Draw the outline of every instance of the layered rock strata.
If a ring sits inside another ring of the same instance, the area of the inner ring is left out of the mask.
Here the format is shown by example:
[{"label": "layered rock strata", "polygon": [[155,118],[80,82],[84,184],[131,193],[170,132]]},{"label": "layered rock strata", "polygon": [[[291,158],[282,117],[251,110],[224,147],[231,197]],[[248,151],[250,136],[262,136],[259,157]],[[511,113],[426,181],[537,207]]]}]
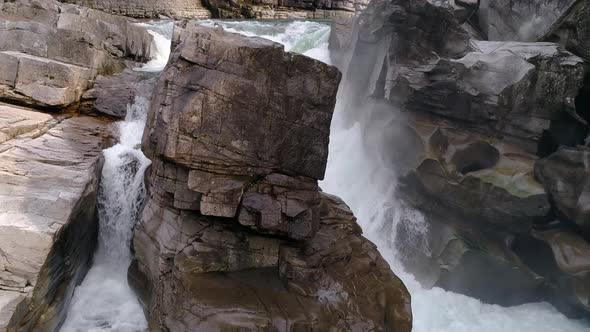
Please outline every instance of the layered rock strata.
[{"label": "layered rock strata", "polygon": [[27,104],[32,106],[59,109],[78,102],[85,91],[91,87],[94,79],[98,74],[109,75],[123,71],[127,66],[136,67],[135,61],[147,61],[150,57],[150,50],[153,38],[145,29],[136,25],[128,19],[111,15],[93,9],[62,4],[56,1],[22,0],[24,1],[0,3],[0,95],[3,100]]},{"label": "layered rock strata", "polygon": [[77,4],[104,11],[111,14],[122,15],[138,18],[156,18],[167,17],[177,19],[237,18],[278,19],[325,19],[335,17],[350,17],[356,12],[360,12],[369,1],[365,0],[310,1],[306,0],[263,0],[241,1],[215,0],[174,0],[170,1],[152,0],[60,0],[61,2]]},{"label": "layered rock strata", "polygon": [[101,153],[105,139],[105,123],[94,118],[86,117],[67,118],[40,113],[31,110],[0,104],[0,316],[0,331],[54,331],[62,320],[75,287],[85,275],[96,244],[97,228],[96,203],[101,164]]},{"label": "layered rock strata", "polygon": [[120,15],[138,18],[161,18],[162,16],[177,19],[181,18],[200,19],[205,19],[211,17],[210,11],[205,8],[200,0],[169,0],[165,1],[157,0],[59,0],[62,2],[75,4],[88,7],[106,12],[111,14]]},{"label": "layered rock strata", "polygon": [[316,181],[324,177],[328,148],[329,130],[340,74],[335,68],[300,55],[285,53],[281,45],[262,39],[245,37],[202,27],[190,27],[179,36],[180,43],[156,85],[143,141],[144,153],[154,162],[147,176],[149,196],[133,240],[136,258],[130,270],[130,280],[141,293],[149,315],[150,330],[172,330],[177,331],[242,329],[246,331],[341,330],[411,331],[410,297],[403,284],[391,271],[372,243],[361,236],[361,230],[349,208],[338,198],[321,192]]},{"label": "layered rock strata", "polygon": [[[351,121],[360,117],[352,112],[371,111],[376,119],[391,119],[385,132],[379,135],[367,132],[369,146],[390,146],[380,157],[399,173],[398,199],[405,206],[422,211],[428,232],[418,239],[411,232],[411,220],[399,224],[395,243],[404,255],[405,264],[427,286],[436,285],[494,303],[510,305],[531,301],[549,300],[567,314],[577,315],[590,313],[586,283],[590,272],[587,267],[587,221],[585,199],[585,149],[581,147],[589,133],[588,120],[587,56],[583,40],[587,24],[587,1],[495,1],[398,1],[373,0],[352,26],[337,22],[331,36],[333,60],[351,77],[347,93],[364,102],[369,97],[373,106],[352,102],[346,110]],[[530,27],[516,26],[526,23],[523,17],[531,18]],[[527,36],[522,35],[524,28],[531,30]]]}]

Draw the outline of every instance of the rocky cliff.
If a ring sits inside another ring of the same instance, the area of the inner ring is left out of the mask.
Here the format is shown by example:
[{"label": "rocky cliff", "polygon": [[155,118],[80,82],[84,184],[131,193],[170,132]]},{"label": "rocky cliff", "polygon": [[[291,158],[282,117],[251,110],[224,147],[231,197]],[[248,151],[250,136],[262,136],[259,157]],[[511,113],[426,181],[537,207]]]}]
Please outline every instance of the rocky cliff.
[{"label": "rocky cliff", "polygon": [[157,0],[60,0],[61,2],[75,4],[88,7],[106,12],[112,14],[121,15],[138,18],[159,18],[162,16],[170,18],[181,18],[204,19],[211,17],[210,11],[205,8],[200,0],[169,0],[165,1]]},{"label": "rocky cliff", "polygon": [[[488,302],[510,305],[531,301],[549,300],[565,313],[573,315],[588,315],[590,307],[587,285],[590,280],[587,201],[587,148],[583,146],[589,131],[587,40],[589,9],[587,1],[439,1],[373,0],[352,26],[336,22],[331,37],[334,61],[356,78],[348,91],[362,100],[369,98],[375,106],[394,119],[380,139],[393,148],[383,156],[399,174],[398,200],[424,213],[429,231],[424,240],[428,249],[416,248],[406,222],[398,225],[396,244],[408,256],[404,258],[406,267],[417,274],[425,286],[437,286],[476,297]],[[352,106],[348,113],[362,108]]]},{"label": "rocky cliff", "polygon": [[96,244],[97,221],[96,214],[96,203],[102,148],[106,142],[105,122],[89,117],[64,118],[6,105],[0,105],[0,200],[2,204],[0,211],[0,331],[52,331],[61,323],[76,284],[80,282],[87,270]]},{"label": "rocky cliff", "polygon": [[156,85],[143,141],[144,153],[154,162],[147,176],[149,196],[133,240],[136,259],[130,270],[130,280],[141,294],[149,316],[150,330],[194,331],[199,330],[310,330],[315,331],[340,330],[411,331],[410,297],[403,284],[392,272],[373,244],[364,238],[353,214],[339,198],[321,192],[316,181],[323,178],[327,159],[329,130],[340,74],[337,69],[304,56],[284,52],[282,45],[261,39],[247,37],[193,25],[179,35],[180,42]]},{"label": "rocky cliff", "polygon": [[362,10],[368,2],[367,0],[340,0],[332,1],[318,0],[314,1],[304,0],[256,0],[240,1],[218,0],[174,0],[170,1],[154,0],[60,0],[61,2],[77,4],[104,11],[108,13],[139,18],[158,18],[162,16],[177,19],[185,18],[187,19],[226,18],[288,19],[322,19],[334,17],[350,17],[356,12]]},{"label": "rocky cliff", "polygon": [[[97,198],[102,162],[102,151],[110,142],[109,122],[106,118],[80,114],[80,101],[83,94],[93,86],[97,77],[116,79],[111,76],[150,58],[152,37],[147,31],[128,19],[81,7],[61,4],[56,1],[21,0],[17,2],[0,0],[0,100],[14,104],[0,103],[0,331],[56,331],[64,320],[74,289],[83,279],[90,266],[97,241]],[[89,103],[86,111],[95,111],[94,103]],[[110,82],[103,82],[102,87],[112,86]]]}]

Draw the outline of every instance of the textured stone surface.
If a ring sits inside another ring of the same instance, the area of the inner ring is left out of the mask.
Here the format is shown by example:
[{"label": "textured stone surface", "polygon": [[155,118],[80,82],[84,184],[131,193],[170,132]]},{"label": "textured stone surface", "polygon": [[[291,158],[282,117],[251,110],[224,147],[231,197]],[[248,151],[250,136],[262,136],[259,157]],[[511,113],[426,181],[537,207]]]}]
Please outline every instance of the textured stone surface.
[{"label": "textured stone surface", "polygon": [[398,69],[398,76],[392,80],[391,91],[404,91],[402,96],[391,96],[390,99],[398,98],[406,110],[421,112],[431,112],[456,121],[460,121],[478,131],[484,131],[488,136],[504,137],[508,141],[514,141],[530,152],[535,153],[544,130],[549,129],[551,121],[570,117],[573,121],[581,119],[576,113],[574,101],[582,84],[584,73],[584,64],[583,60],[551,43],[483,42],[473,42],[476,50],[457,60],[442,59],[425,66]]},{"label": "textured stone surface", "polygon": [[559,212],[567,219],[575,223],[584,231],[586,235],[590,235],[590,148],[580,146],[576,148],[564,147],[553,154],[545,158],[538,161],[535,166],[535,176],[542,182]]},{"label": "textured stone surface", "polygon": [[128,69],[119,74],[107,76],[101,75],[96,78],[92,88],[86,91],[82,97],[82,99],[92,110],[112,116],[120,118],[124,118],[126,114],[127,106],[133,103],[136,97],[141,97],[149,100],[159,73],[135,71]]},{"label": "textured stone surface", "polygon": [[[387,1],[373,0],[351,27],[337,20],[331,36],[332,60],[352,78],[342,95],[353,96],[345,110],[350,122],[360,118],[370,121],[362,135],[367,146],[378,146],[379,160],[389,164],[401,178],[397,199],[403,203],[398,214],[412,216],[398,224],[393,244],[402,252],[403,262],[425,286],[436,286],[477,297],[487,302],[511,305],[532,301],[549,301],[569,316],[587,315],[587,279],[584,264],[589,254],[584,252],[587,243],[579,226],[584,218],[585,168],[580,146],[588,135],[586,59],[583,49],[587,24],[586,1],[478,1],[467,1],[403,0]],[[570,237],[540,238],[537,232],[569,231],[576,236],[569,248],[564,241]],[[510,25],[524,23],[537,35],[522,39]],[[539,15],[540,27],[522,19],[527,16]],[[582,271],[578,279],[569,274],[570,264]],[[555,151],[564,144],[569,152]],[[361,111],[370,112],[370,116],[353,114]],[[483,41],[488,33],[491,41]]]},{"label": "textured stone surface", "polygon": [[512,1],[504,0],[482,0],[478,12],[480,28],[489,40],[496,41],[500,40],[525,41],[543,40],[557,42],[576,54],[590,60],[590,4],[585,0],[545,0],[541,1],[521,0]]},{"label": "textured stone surface", "polygon": [[317,1],[303,0],[255,0],[251,2],[237,2],[225,0],[202,0],[211,9],[215,18],[246,18],[269,19],[323,19],[337,17],[351,17],[355,12],[359,12],[366,7],[368,0],[336,0],[332,1],[322,0]]},{"label": "textured stone surface", "polygon": [[339,198],[321,193],[316,181],[324,175],[330,122],[340,75],[336,69],[303,56],[283,52],[282,46],[269,41],[196,26],[188,28],[177,36],[180,43],[156,85],[143,142],[145,153],[153,162],[148,181],[149,197],[133,239],[136,258],[130,269],[130,281],[140,293],[149,313],[149,329],[181,331],[209,330],[282,331],[302,330],[323,331],[334,329],[341,331],[411,331],[410,295],[372,244],[361,236],[361,230],[349,208]]},{"label": "textured stone surface", "polygon": [[107,12],[112,14],[128,16],[138,18],[158,18],[162,16],[178,19],[179,18],[204,19],[212,17],[209,11],[205,8],[200,0],[169,0],[165,1],[157,0],[59,0],[62,2],[76,4]]},{"label": "textured stone surface", "polygon": [[260,38],[246,39],[238,35],[201,27],[194,27],[184,42],[185,46],[173,54],[172,62],[161,75],[157,87],[163,87],[167,83],[168,89],[159,88],[155,93],[148,119],[148,131],[144,134],[143,147],[147,155],[159,155],[178,164],[213,173],[246,176],[268,173],[278,169],[288,173],[295,173],[318,179],[323,178],[328,150],[329,129],[335,97],[335,90],[340,79],[340,74],[337,69],[301,55],[284,53],[282,46]]},{"label": "textured stone surface", "polygon": [[64,119],[10,106],[0,105],[0,227],[0,324],[0,328],[17,331],[27,330],[51,331],[60,323],[74,288],[84,275],[94,250],[97,228],[95,205],[99,176],[104,124],[97,120],[85,117]]},{"label": "textured stone surface", "polygon": [[0,3],[0,65],[0,98],[36,106],[57,108],[78,102],[85,90],[89,88],[97,74],[108,75],[122,71],[131,61],[144,61],[149,60],[152,37],[145,29],[134,25],[128,19],[106,14],[96,10],[69,5],[63,5],[56,1],[23,0],[17,3],[13,2]]}]

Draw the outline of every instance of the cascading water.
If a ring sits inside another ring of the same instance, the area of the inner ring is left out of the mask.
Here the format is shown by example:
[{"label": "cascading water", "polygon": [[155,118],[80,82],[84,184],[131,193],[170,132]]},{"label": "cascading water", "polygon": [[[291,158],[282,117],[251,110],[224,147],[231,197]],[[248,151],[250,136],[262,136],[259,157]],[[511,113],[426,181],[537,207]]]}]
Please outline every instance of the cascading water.
[{"label": "cascading water", "polygon": [[[127,283],[127,270],[131,261],[130,244],[134,228],[145,192],[144,181],[144,173],[151,163],[140,150],[140,146],[149,106],[148,99],[139,97],[128,107],[125,120],[118,123],[119,143],[103,151],[104,158],[98,202],[99,220],[99,230],[98,247],[94,257],[94,262],[85,279],[76,289],[70,305],[66,320],[61,329],[62,332],[97,332],[101,331],[134,332],[147,330],[147,323],[141,304]],[[162,33],[171,32],[171,24],[158,24],[150,32],[154,37],[154,46],[157,56],[138,70],[147,71],[161,71],[166,64],[170,50],[170,39],[163,36]],[[148,28],[155,26],[143,24]]]},{"label": "cascading water", "polygon": [[[424,289],[417,283],[412,275],[405,273],[398,259],[404,252],[399,252],[391,245],[396,238],[397,226],[403,219],[406,227],[406,233],[411,236],[415,246],[427,251],[423,237],[428,227],[419,212],[399,205],[393,198],[396,188],[396,173],[380,157],[394,152],[389,144],[371,136],[394,120],[392,115],[368,103],[353,112],[346,112],[346,106],[355,104],[349,99],[353,94],[343,92],[347,78],[345,73],[339,94],[331,130],[330,147],[326,178],[321,184],[323,190],[340,196],[349,204],[368,238],[378,245],[380,251],[398,275],[402,278],[412,294],[412,304],[414,319],[414,331],[423,332],[445,331],[452,332],[466,332],[531,331],[560,332],[588,331],[588,326],[583,322],[568,319],[547,303],[536,303],[507,308],[483,303],[475,299],[436,288]],[[320,22],[302,22],[204,21],[205,26],[221,26],[226,30],[246,35],[263,37],[283,44],[286,50],[301,53],[325,62],[329,62],[328,40],[329,26]],[[344,114],[353,117],[351,124],[351,118],[344,119]]]}]

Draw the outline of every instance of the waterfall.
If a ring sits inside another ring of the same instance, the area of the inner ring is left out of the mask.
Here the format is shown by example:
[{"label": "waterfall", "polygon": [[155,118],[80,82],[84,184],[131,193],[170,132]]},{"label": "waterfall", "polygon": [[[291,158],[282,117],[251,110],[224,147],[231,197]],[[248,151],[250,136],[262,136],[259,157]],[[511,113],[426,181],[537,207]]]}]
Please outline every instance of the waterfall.
[{"label": "waterfall", "polygon": [[[145,194],[144,175],[151,161],[145,157],[140,148],[150,101],[138,96],[132,105],[128,105],[125,120],[116,124],[119,143],[103,151],[104,159],[98,198],[99,232],[97,249],[92,267],[84,280],[76,289],[65,320],[60,332],[97,332],[101,331],[134,332],[147,330],[147,323],[142,307],[127,281],[127,271],[132,259],[130,247],[134,226],[138,219],[141,206]],[[162,36],[162,28],[171,32],[172,25],[159,23],[154,30],[149,31],[154,37],[153,47],[157,52],[152,60],[136,70],[149,71],[161,71],[166,64],[170,51],[170,39]],[[143,24],[147,28],[154,26]]]},{"label": "waterfall", "polygon": [[[583,322],[568,319],[548,303],[534,303],[511,307],[486,304],[476,299],[437,288],[427,289],[421,287],[411,274],[405,272],[398,258],[405,254],[397,250],[394,245],[401,225],[405,231],[406,242],[414,247],[409,250],[421,250],[427,253],[429,249],[424,238],[429,226],[419,212],[401,205],[394,198],[396,187],[396,173],[382,157],[395,152],[395,147],[383,137],[389,128],[388,124],[395,120],[393,114],[369,102],[363,103],[350,99],[355,97],[354,91],[346,91],[350,78],[344,73],[338,97],[330,135],[330,150],[325,180],[320,183],[323,190],[341,197],[347,202],[357,217],[366,237],[375,243],[396,274],[401,277],[411,293],[415,332],[478,332],[519,331],[560,332],[587,331],[588,327]],[[209,21],[204,24],[211,26],[218,25],[229,31],[266,38],[284,44],[286,50],[302,53],[321,61],[328,62],[329,54],[326,36],[318,31],[329,33],[329,26],[318,22],[227,21]],[[348,105],[355,105],[356,109],[347,111]]]}]

